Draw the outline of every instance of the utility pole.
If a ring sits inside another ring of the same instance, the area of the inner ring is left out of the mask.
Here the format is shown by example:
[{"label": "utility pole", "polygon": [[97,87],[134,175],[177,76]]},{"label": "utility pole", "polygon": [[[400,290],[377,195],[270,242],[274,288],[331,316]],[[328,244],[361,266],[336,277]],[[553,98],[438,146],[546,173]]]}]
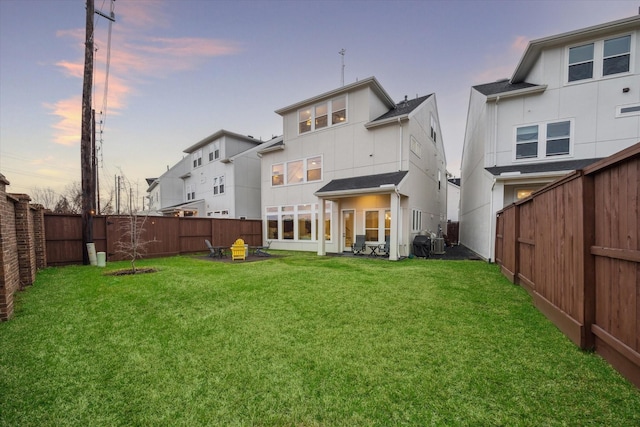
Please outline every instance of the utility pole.
[{"label": "utility pole", "polygon": [[92,130],[92,103],[94,34],[93,19],[95,11],[94,6],[94,0],[86,0],[86,28],[85,57],[83,83],[82,114],[81,145],[81,176],[82,198],[82,230],[83,252],[83,265],[89,264],[89,256],[87,248],[87,243],[93,243],[93,215],[95,212],[94,199],[95,192],[93,176],[91,153],[92,140],[91,136]]}]

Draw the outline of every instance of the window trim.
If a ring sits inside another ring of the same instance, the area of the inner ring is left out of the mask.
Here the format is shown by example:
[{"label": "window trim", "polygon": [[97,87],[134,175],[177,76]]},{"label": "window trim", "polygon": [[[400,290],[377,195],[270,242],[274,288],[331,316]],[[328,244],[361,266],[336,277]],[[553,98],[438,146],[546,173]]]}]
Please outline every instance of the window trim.
[{"label": "window trim", "polygon": [[[304,184],[322,182],[324,177],[323,168],[324,161],[322,154],[314,155],[308,157],[297,159],[293,159],[286,161],[271,164],[271,173],[270,175],[271,187],[278,187]],[[289,183],[289,165],[298,162],[302,162],[302,177],[300,181],[293,182]],[[275,166],[282,166],[282,179],[280,184],[274,184],[274,176],[273,171]],[[317,168],[309,169],[308,161],[319,158],[320,166]],[[313,180],[309,180],[309,171],[317,170],[319,168],[319,179]]]},{"label": "window trim", "polygon": [[[296,111],[296,118],[298,135],[302,135],[330,128],[334,126],[339,126],[348,123],[348,94],[343,94],[338,96],[301,108]],[[334,110],[334,102],[344,97],[344,109]],[[334,119],[334,114],[344,111],[345,120],[336,122]],[[322,106],[326,106],[326,114],[319,116],[316,115],[317,109]],[[326,117],[325,123],[320,127],[316,127],[318,118]],[[303,123],[306,123],[305,130],[308,126],[308,130],[301,131]],[[305,112],[305,119],[301,119],[301,113]],[[306,116],[308,111],[308,119]]]},{"label": "window trim", "polygon": [[[264,213],[264,225],[267,240],[283,242],[306,243],[318,241],[319,223],[321,216],[319,211],[320,205],[316,203],[274,206],[266,206]],[[329,233],[329,239],[324,238],[327,243],[332,243],[333,234],[331,230],[333,218],[333,207],[331,201],[327,201],[325,205],[325,218],[329,224],[325,224],[325,233]],[[308,238],[301,238],[300,227],[302,222],[311,226],[310,233]],[[290,233],[290,237],[285,238],[285,221],[290,222],[292,229]],[[275,234],[269,234],[273,230]],[[270,227],[270,225],[275,225],[275,227]]]},{"label": "window trim", "polygon": [[[635,116],[640,115],[640,103],[635,103],[633,104],[623,105],[616,107],[616,113],[615,117],[618,118]],[[628,109],[633,107],[634,111],[624,112],[621,110],[626,109]]]},{"label": "window trim", "polygon": [[[636,60],[634,56],[636,50],[637,36],[633,31],[609,35],[605,37],[584,41],[566,46],[564,50],[564,85],[566,86],[585,83],[624,76],[632,75],[634,72],[634,64]],[[629,69],[625,72],[604,75],[604,44],[605,40],[610,40],[630,36]],[[588,45],[594,44],[593,70],[592,77],[573,81],[569,81],[569,55],[570,49],[582,46]]]},{"label": "window trim", "polygon": [[[573,157],[575,140],[575,120],[572,118],[565,118],[563,119],[557,119],[534,123],[520,124],[513,127],[512,160],[515,163],[530,162],[536,162],[542,160],[569,158]],[[565,154],[547,154],[547,142],[548,144],[547,128],[549,124],[563,123],[564,122],[569,122],[569,152]],[[529,127],[532,126],[538,126],[538,135],[537,142],[538,146],[537,155],[531,157],[517,158],[517,130],[520,128]]]}]

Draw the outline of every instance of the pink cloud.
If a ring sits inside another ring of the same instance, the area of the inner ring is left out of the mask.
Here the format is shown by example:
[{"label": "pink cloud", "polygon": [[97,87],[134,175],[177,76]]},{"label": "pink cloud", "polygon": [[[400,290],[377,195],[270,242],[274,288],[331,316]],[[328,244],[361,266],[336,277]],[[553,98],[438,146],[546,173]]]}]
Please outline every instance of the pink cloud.
[{"label": "pink cloud", "polygon": [[489,56],[486,61],[488,65],[484,69],[476,71],[473,75],[473,84],[478,84],[490,82],[505,78],[511,78],[517,64],[528,45],[529,41],[525,36],[518,36],[514,38],[505,51]]},{"label": "pink cloud", "polygon": [[[186,37],[177,38],[159,37],[147,35],[154,29],[170,27],[170,19],[161,8],[162,3],[146,1],[124,2],[116,4],[116,23],[112,27],[112,38],[109,65],[108,97],[107,101],[109,114],[117,114],[126,107],[128,97],[135,92],[135,87],[146,80],[160,78],[182,71],[196,68],[207,60],[218,56],[238,54],[242,49],[239,43],[224,40]],[[73,98],[46,105],[53,115],[58,116],[60,120],[53,126],[55,131],[54,141],[59,144],[68,145],[79,143],[81,100]],[[94,106],[99,112],[105,104],[103,99],[107,57],[107,25],[100,25],[95,28],[94,75]],[[73,61],[61,60],[55,64],[65,76],[82,79],[84,74],[84,43],[85,33],[83,29],[59,30],[57,36],[74,39],[82,56]]]}]

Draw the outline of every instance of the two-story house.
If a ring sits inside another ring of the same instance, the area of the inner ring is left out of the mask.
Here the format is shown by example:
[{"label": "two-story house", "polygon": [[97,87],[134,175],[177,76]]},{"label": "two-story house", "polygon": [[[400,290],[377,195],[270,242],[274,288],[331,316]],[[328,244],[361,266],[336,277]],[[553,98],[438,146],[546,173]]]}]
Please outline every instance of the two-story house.
[{"label": "two-story house", "polygon": [[489,261],[494,258],[495,227],[496,212],[560,177],[640,141],[640,15],[628,18],[531,41],[525,51],[511,78],[472,87],[470,96],[461,170],[460,241]]},{"label": "two-story house", "polygon": [[310,251],[316,251],[320,255],[350,251],[357,235],[364,235],[371,249],[389,241],[389,259],[394,260],[410,254],[412,239],[416,234],[444,230],[446,222],[446,162],[439,121],[435,94],[395,102],[373,76],[282,108],[276,111],[283,119],[283,141],[260,151],[262,158],[262,199],[265,241],[271,241],[271,248]]},{"label": "two-story house", "polygon": [[265,142],[243,135],[224,130],[220,130],[184,150],[187,155],[178,163],[150,185],[148,190],[151,207],[161,214],[166,215],[257,219],[261,219],[260,194],[260,171],[261,163],[258,151],[281,140],[277,138]]}]

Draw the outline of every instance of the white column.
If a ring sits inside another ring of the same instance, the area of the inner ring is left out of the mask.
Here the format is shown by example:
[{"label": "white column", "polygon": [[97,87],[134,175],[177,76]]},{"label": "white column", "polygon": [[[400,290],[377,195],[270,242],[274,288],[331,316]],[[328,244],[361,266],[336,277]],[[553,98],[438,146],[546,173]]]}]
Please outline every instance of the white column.
[{"label": "white column", "polygon": [[318,245],[317,255],[322,256],[326,255],[325,240],[325,216],[326,204],[325,199],[319,197],[318,210],[318,230],[316,230],[317,235]]},{"label": "white column", "polygon": [[400,210],[400,200],[399,196],[396,192],[392,192],[390,196],[390,201],[391,221],[390,228],[391,226],[390,237],[390,247],[389,260],[398,260],[398,250],[399,234],[401,231],[399,230]]}]

